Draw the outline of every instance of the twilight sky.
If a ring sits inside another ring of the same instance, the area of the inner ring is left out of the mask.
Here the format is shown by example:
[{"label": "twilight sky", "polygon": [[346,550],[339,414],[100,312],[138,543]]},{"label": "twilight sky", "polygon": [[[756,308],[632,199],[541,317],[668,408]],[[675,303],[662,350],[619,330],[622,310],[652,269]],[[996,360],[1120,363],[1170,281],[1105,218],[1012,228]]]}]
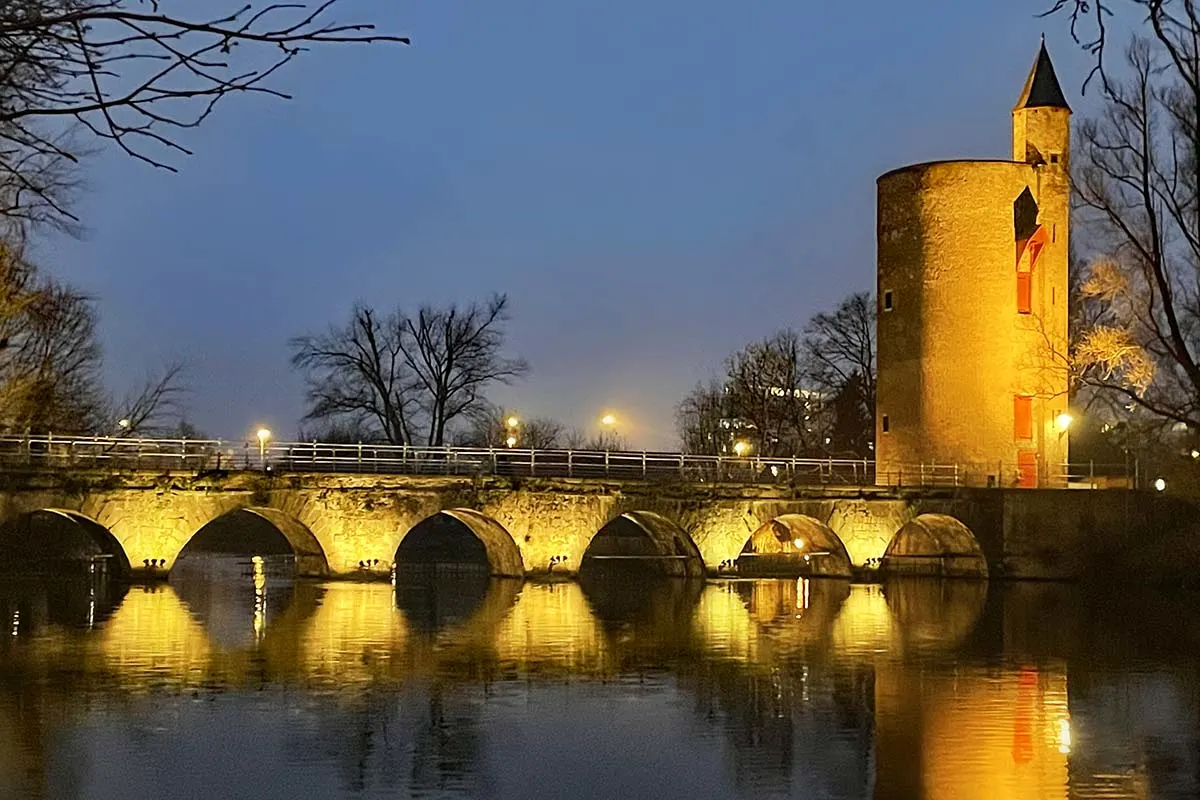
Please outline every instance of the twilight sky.
[{"label": "twilight sky", "polygon": [[196,151],[174,176],[108,152],[91,159],[80,212],[89,230],[81,241],[55,237],[38,247],[41,264],[98,297],[111,384],[120,390],[167,358],[190,361],[190,420],[211,435],[237,439],[265,423],[282,438],[294,436],[303,412],[303,382],[288,366],[287,338],[344,319],[356,298],[383,307],[475,299],[503,290],[512,296],[511,348],[533,364],[529,378],[492,396],[523,415],[551,415],[588,430],[610,409],[635,447],[674,448],[673,404],[733,349],[834,305],[845,293],[874,287],[875,177],[891,167],[936,158],[1009,156],[1010,114],[1043,32],[1077,117],[1093,100],[1078,97],[1088,58],[1069,39],[1064,18],[1038,19],[1041,1],[861,0],[846,2],[659,0],[622,4],[592,0],[343,0],[339,19],[364,18],[413,37],[413,46],[328,47],[297,60],[276,85],[297,95],[293,101],[235,97],[186,142]]}]

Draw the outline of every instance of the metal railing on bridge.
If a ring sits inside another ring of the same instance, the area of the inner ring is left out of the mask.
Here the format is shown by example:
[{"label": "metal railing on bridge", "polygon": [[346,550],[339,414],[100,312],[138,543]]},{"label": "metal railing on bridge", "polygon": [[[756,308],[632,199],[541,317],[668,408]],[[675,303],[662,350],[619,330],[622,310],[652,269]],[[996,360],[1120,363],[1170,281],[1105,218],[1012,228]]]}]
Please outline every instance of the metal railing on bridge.
[{"label": "metal railing on bridge", "polygon": [[[806,485],[868,486],[876,484],[876,464],[872,460],[836,458],[770,458],[696,455],[648,451],[533,450],[509,448],[428,447],[364,443],[353,444],[91,437],[46,436],[0,438],[0,469],[94,469],[208,472],[213,471],[257,471],[307,473],[349,473],[419,475],[484,475],[530,477],[599,478],[695,482],[725,482]],[[1015,486],[1019,475],[1017,467],[996,463],[988,465],[890,465],[881,484],[900,487]],[[1092,464],[1074,464],[1044,471],[1040,485],[1097,488],[1133,485],[1127,466],[1102,467]]]}]

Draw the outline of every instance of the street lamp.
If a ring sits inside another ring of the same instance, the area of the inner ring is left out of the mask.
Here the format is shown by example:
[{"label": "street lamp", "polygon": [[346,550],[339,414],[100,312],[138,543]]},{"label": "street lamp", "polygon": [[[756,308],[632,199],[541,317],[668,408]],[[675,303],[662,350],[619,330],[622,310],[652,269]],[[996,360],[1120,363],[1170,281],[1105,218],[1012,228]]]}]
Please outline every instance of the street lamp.
[{"label": "street lamp", "polygon": [[267,444],[272,435],[270,430],[264,427],[262,427],[257,430],[256,435],[259,443],[260,459],[265,469],[265,453]]},{"label": "street lamp", "polygon": [[749,442],[743,440],[739,440],[734,443],[733,449],[736,455],[740,457],[749,452],[751,448],[751,446]]},{"label": "street lamp", "polygon": [[520,422],[519,418],[514,415],[507,417],[506,426],[510,429],[515,429],[519,426]]},{"label": "street lamp", "polygon": [[507,436],[505,440],[506,445],[510,448],[514,448],[518,441],[517,433],[520,423],[520,419],[515,415],[510,415],[505,421],[507,432]]},{"label": "street lamp", "polygon": [[1055,417],[1055,425],[1060,434],[1065,433],[1070,427],[1074,420],[1073,416],[1068,411],[1064,411]]}]

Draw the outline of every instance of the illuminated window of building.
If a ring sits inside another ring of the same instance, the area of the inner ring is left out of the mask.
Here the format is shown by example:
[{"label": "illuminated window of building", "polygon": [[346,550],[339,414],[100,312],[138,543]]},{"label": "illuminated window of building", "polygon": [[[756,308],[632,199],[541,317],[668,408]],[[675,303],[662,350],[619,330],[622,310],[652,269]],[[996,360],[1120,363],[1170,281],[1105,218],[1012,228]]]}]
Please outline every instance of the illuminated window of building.
[{"label": "illuminated window of building", "polygon": [[884,291],[883,303],[884,311],[891,311],[893,308],[893,294],[891,290]]},{"label": "illuminated window of building", "polygon": [[1018,395],[1014,397],[1014,439],[1019,440],[1031,440],[1033,436],[1032,401],[1032,396]]},{"label": "illuminated window of building", "polygon": [[887,433],[890,429],[890,421],[888,415],[882,415],[882,432]]},{"label": "illuminated window of building", "polygon": [[1017,309],[1019,314],[1031,314],[1031,272],[1026,271],[1017,273]]}]

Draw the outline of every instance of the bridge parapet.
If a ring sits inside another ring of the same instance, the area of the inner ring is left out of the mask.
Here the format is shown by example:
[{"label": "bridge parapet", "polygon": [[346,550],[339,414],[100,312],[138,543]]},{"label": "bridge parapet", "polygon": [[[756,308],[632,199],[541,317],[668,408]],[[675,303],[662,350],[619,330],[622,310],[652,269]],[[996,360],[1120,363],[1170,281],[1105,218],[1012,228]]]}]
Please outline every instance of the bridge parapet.
[{"label": "bridge parapet", "polygon": [[[679,453],[643,451],[598,451],[428,447],[369,443],[347,444],[311,442],[236,442],[209,440],[46,436],[42,437],[0,437],[0,470],[29,468],[182,471],[204,472],[323,473],[598,478],[696,483],[725,482],[785,485],[931,487],[982,486],[1010,488],[1020,484],[1020,471],[1015,464],[888,464],[886,474],[877,474],[875,462],[868,459],[690,455]],[[1050,488],[1136,488],[1137,466],[1082,464],[1047,465],[1038,483]]]}]

